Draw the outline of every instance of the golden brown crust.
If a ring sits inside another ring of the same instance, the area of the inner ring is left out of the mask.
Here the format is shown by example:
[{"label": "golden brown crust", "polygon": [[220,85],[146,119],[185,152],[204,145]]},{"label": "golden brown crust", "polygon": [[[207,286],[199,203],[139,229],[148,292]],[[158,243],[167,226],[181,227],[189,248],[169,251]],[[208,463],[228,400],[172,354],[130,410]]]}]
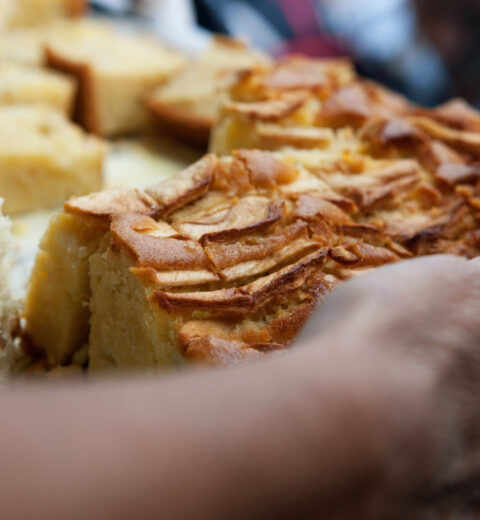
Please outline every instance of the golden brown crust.
[{"label": "golden brown crust", "polygon": [[309,279],[302,292],[303,301],[299,301],[287,312],[279,312],[273,316],[269,316],[268,325],[260,330],[253,321],[247,318],[241,322],[216,318],[200,320],[190,320],[179,328],[179,347],[184,355],[191,360],[217,364],[229,364],[240,361],[278,352],[291,342],[310,315],[314,307],[337,284],[337,279],[332,276],[319,273],[314,277]]},{"label": "golden brown crust", "polygon": [[208,363],[209,365],[226,366],[249,360],[261,358],[263,355],[262,351],[251,346],[247,343],[226,339],[210,334],[198,336],[190,336],[186,330],[180,330],[179,334],[181,350],[184,356],[194,362],[199,362]]},{"label": "golden brown crust", "polygon": [[117,245],[126,246],[135,257],[139,267],[150,267],[160,271],[207,269],[210,264],[202,248],[197,242],[179,234],[166,223],[158,223],[151,218],[133,213],[125,214],[117,214],[112,216],[111,231],[114,241]]},{"label": "golden brown crust", "polygon": [[366,92],[360,84],[353,84],[340,89],[326,100],[318,116],[319,122],[323,124],[335,127],[351,124],[355,126],[359,126],[369,119],[373,114],[373,110]]},{"label": "golden brown crust", "polygon": [[328,128],[302,127],[285,127],[278,125],[266,123],[257,123],[256,130],[262,142],[263,146],[267,149],[275,149],[284,146],[293,146],[297,148],[314,148],[324,146],[332,141],[334,137],[334,133],[332,129]]},{"label": "golden brown crust", "polygon": [[217,161],[215,156],[211,154],[207,154],[201,159],[183,171],[179,173],[173,178],[162,182],[147,189],[146,193],[154,199],[159,205],[159,211],[163,217],[183,206],[203,196],[209,189],[212,182]]},{"label": "golden brown crust", "polygon": [[[281,90],[314,89],[329,86],[330,80],[327,67],[325,62],[318,62],[314,64],[309,60],[299,56],[295,56],[280,62],[273,70],[263,81],[263,86],[268,89]],[[339,64],[342,62],[332,60],[332,63]]]},{"label": "golden brown crust", "polygon": [[358,81],[352,83],[337,90],[329,97],[325,101],[317,117],[318,123],[324,125],[336,127],[346,126],[350,125],[356,127],[360,126],[374,117],[392,117],[396,115],[401,115],[408,112],[408,104],[402,97],[387,91],[378,85],[364,81]]},{"label": "golden brown crust", "polygon": [[438,106],[434,109],[419,109],[415,112],[421,116],[425,116],[435,120],[442,124],[461,130],[480,131],[480,117],[477,110],[460,98],[455,98],[443,104]]},{"label": "golden brown crust", "polygon": [[241,237],[232,241],[212,240],[204,240],[204,246],[205,250],[212,264],[219,270],[239,266],[246,262],[265,260],[270,263],[272,259],[271,256],[278,252],[285,253],[293,245],[298,243],[312,245],[317,245],[317,243],[309,240],[309,236],[307,223],[299,220],[275,232],[259,235],[254,242],[248,237]]},{"label": "golden brown crust", "polygon": [[480,156],[480,133],[465,130],[459,130],[442,125],[429,117],[414,116],[408,120],[431,137],[439,140],[451,146],[456,149],[469,153],[476,156]]},{"label": "golden brown crust", "polygon": [[89,132],[98,135],[102,135],[102,129],[100,123],[99,116],[96,112],[95,92],[93,76],[93,72],[88,64],[84,63],[79,63],[57,53],[54,48],[47,44],[44,49],[45,53],[45,61],[47,66],[55,70],[74,77],[77,84],[77,92],[73,114],[73,119],[85,128]]},{"label": "golden brown crust", "polygon": [[336,226],[353,224],[353,222],[346,212],[344,211],[335,204],[328,200],[306,194],[302,194],[298,197],[294,215],[299,218],[307,221],[319,219],[329,222],[330,225]]},{"label": "golden brown crust", "polygon": [[276,98],[264,101],[245,103],[246,102],[227,101],[224,106],[225,111],[253,117],[262,120],[274,120],[286,117],[299,108],[307,99],[307,95],[303,92],[287,92]]},{"label": "golden brown crust", "polygon": [[70,16],[75,17],[79,17],[84,16],[87,10],[87,4],[86,0],[70,0],[69,5],[69,12]]},{"label": "golden brown crust", "polygon": [[275,158],[267,152],[256,150],[238,150],[234,152],[235,158],[239,159],[244,165],[249,175],[250,181],[252,185],[261,188],[273,188],[277,186],[290,183],[298,177],[298,171],[293,167]]},{"label": "golden brown crust", "polygon": [[193,111],[180,106],[163,102],[151,96],[147,101],[147,105],[154,117],[156,122],[177,137],[202,146],[207,146],[209,141],[211,131],[215,124],[215,119],[197,114]]},{"label": "golden brown crust", "polygon": [[159,207],[155,200],[145,193],[135,188],[117,187],[110,190],[94,193],[81,197],[71,197],[65,204],[65,209],[69,212],[101,217],[106,217],[128,213],[135,213],[143,215],[154,215],[159,211]]},{"label": "golden brown crust", "polygon": [[171,293],[163,291],[156,291],[150,296],[151,300],[169,312],[200,310],[223,314],[232,314],[236,315],[249,314],[257,311],[271,300],[282,294],[287,293],[302,286],[306,279],[315,269],[324,264],[328,251],[325,247],[308,255],[297,262],[274,273],[258,279],[245,286],[223,289],[215,291],[188,293]]}]

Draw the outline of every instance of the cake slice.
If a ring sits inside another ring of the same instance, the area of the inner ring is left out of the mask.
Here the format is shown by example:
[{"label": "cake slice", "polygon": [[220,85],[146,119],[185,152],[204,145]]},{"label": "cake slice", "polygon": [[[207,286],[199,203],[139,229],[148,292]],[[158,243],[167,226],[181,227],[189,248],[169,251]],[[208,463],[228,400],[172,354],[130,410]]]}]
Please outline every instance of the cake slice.
[{"label": "cake slice", "polygon": [[227,100],[223,105],[218,118],[218,123],[212,133],[210,144],[210,152],[226,154],[237,148],[277,149],[289,145],[301,148],[322,147],[331,142],[334,136],[331,124],[321,124],[318,120],[318,116],[324,105],[335,93],[352,85],[357,79],[351,63],[345,59],[314,59],[301,56],[292,56],[268,65],[257,67],[240,76],[230,89]]},{"label": "cake slice", "polygon": [[368,159],[354,171],[344,170],[343,177],[331,177],[336,165],[314,154],[307,169],[293,151],[273,154],[256,150],[241,150],[221,159],[209,154],[181,173],[144,191],[120,188],[68,200],[62,213],[54,217],[42,241],[31,278],[26,304],[27,331],[32,343],[50,366],[69,364],[77,350],[88,344],[90,370],[121,369],[156,369],[198,361],[214,364],[228,364],[277,352],[289,345],[315,306],[339,280],[383,264],[410,257],[413,253],[382,231],[382,222],[367,222],[373,212],[392,212],[419,198],[417,191],[423,172],[418,162]]},{"label": "cake slice", "polygon": [[23,104],[42,105],[47,106],[58,111],[68,118],[72,112],[76,86],[72,78],[56,73],[45,70],[10,64],[0,64],[0,105],[17,104]]},{"label": "cake slice", "polygon": [[71,75],[78,81],[78,92],[75,109],[75,119],[90,132],[103,136],[113,136],[141,131],[148,126],[149,119],[147,110],[144,104],[146,96],[154,89],[180,70],[184,64],[184,58],[176,52],[168,49],[153,38],[121,33],[106,25],[89,21],[71,25],[69,30],[49,36],[46,46],[46,59],[49,67]]},{"label": "cake slice", "polygon": [[47,36],[47,32],[51,27],[51,25],[38,27],[16,28],[4,31],[0,31],[0,63],[9,63],[34,67],[41,67],[44,63],[44,57],[43,44]]},{"label": "cake slice", "polygon": [[14,214],[59,206],[72,194],[82,195],[100,189],[102,185],[103,160],[106,150],[105,145],[96,138],[85,135],[82,130],[71,123],[56,111],[47,107],[22,105],[0,106],[0,194],[4,199],[4,210],[6,214]]},{"label": "cake slice", "polygon": [[209,140],[210,132],[216,123],[219,110],[227,95],[227,91],[240,72],[248,70],[256,66],[270,61],[266,56],[250,49],[241,41],[223,37],[217,37],[206,52],[193,62],[180,74],[172,79],[165,85],[157,88],[148,99],[148,105],[155,117],[165,128],[181,137],[206,146]]},{"label": "cake slice", "polygon": [[83,15],[86,9],[86,0],[2,0],[0,7],[0,28],[7,28],[31,26],[38,26],[60,18],[73,18]]},{"label": "cake slice", "polygon": [[[345,61],[292,57],[274,64],[253,70],[239,79],[230,89],[229,99],[224,105],[210,142],[210,150],[215,153],[228,154],[234,149],[243,147],[276,150],[287,147],[306,150],[331,148],[342,142],[347,131],[360,142],[367,154],[404,157],[406,153],[424,163],[433,155],[426,149],[432,145],[438,158],[430,160],[428,168],[435,167],[434,162],[459,162],[471,169],[477,163],[480,156],[480,114],[463,100],[454,100],[435,108],[425,108],[414,105],[396,93],[355,75],[349,64]],[[458,156],[453,160],[452,151]],[[439,144],[444,147],[441,154]]]}]

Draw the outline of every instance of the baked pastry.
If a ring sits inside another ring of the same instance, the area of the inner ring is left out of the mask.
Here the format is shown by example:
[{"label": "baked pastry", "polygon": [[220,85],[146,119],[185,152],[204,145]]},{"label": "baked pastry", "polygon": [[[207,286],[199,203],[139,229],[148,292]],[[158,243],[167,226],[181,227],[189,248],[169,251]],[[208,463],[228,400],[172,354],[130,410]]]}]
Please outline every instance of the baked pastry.
[{"label": "baked pastry", "polygon": [[74,76],[78,83],[78,92],[75,109],[75,120],[90,132],[103,136],[113,136],[135,132],[145,129],[149,121],[148,113],[144,103],[146,96],[154,89],[180,70],[184,64],[184,58],[176,52],[166,48],[153,38],[124,34],[106,25],[89,21],[70,25],[69,33],[50,35],[45,47],[47,65],[54,69]]},{"label": "baked pastry", "polygon": [[[397,94],[347,72],[348,65],[328,62],[334,71],[333,76],[319,74],[326,61],[294,58],[249,73],[232,88],[230,100],[226,103],[221,120],[212,137],[211,148],[219,153],[228,153],[231,148],[242,146],[289,150],[305,166],[312,167],[329,185],[352,198],[357,205],[368,207],[374,202],[373,208],[362,217],[365,223],[378,222],[378,204],[388,201],[381,193],[390,193],[381,179],[374,187],[352,185],[353,177],[342,178],[342,173],[359,171],[372,159],[409,159],[421,165],[421,182],[416,201],[407,200],[397,210],[381,216],[381,228],[394,240],[408,245],[417,254],[440,252],[455,252],[475,256],[477,245],[476,221],[462,221],[461,231],[445,231],[458,219],[452,217],[455,209],[469,214],[467,199],[473,201],[479,175],[480,139],[480,114],[462,100],[455,99],[433,109],[416,106]],[[450,238],[445,243],[438,236],[441,227]],[[472,231],[465,242],[463,223]],[[432,220],[431,211],[439,214],[435,225]],[[452,237],[458,232],[460,237],[457,245]],[[315,162],[320,154],[323,158],[320,164]],[[357,182],[367,182],[361,175]],[[456,198],[462,193],[465,200]]]},{"label": "baked pastry", "polygon": [[[381,138],[397,145],[412,140],[415,133],[417,142],[433,139],[455,149],[470,163],[478,156],[478,141],[480,137],[480,116],[476,110],[463,101],[456,99],[434,109],[427,109],[414,105],[401,96],[378,85],[356,76],[347,62],[294,57],[268,67],[258,68],[247,73],[231,88],[229,100],[224,104],[219,123],[214,130],[209,149],[214,153],[226,154],[234,149],[243,147],[275,150],[285,147],[293,147],[299,149],[313,149],[334,147],[343,129],[350,128],[367,149],[370,145],[369,136],[372,127],[380,128],[386,126]],[[419,147],[410,147],[410,152],[417,154]],[[377,146],[375,153],[381,153]]]},{"label": "baked pastry", "polygon": [[154,369],[196,360],[221,365],[261,356],[288,346],[316,303],[339,281],[373,267],[415,255],[443,251],[472,256],[479,254],[478,212],[475,188],[442,196],[418,160],[375,158],[362,154],[362,142],[351,132],[345,131],[341,144],[325,150],[287,150],[273,153],[256,150],[240,150],[220,159],[210,154],[176,176],[144,191],[121,188],[67,201],[64,212],[53,219],[41,243],[29,287],[26,305],[27,330],[32,343],[51,366],[69,363],[76,350],[88,341],[90,369]]},{"label": "baked pastry", "polygon": [[0,7],[0,28],[8,28],[30,26],[35,26],[47,23],[53,20],[61,18],[73,18],[83,15],[86,9],[86,0],[2,0]]},{"label": "baked pastry", "polygon": [[[53,219],[42,241],[33,271],[26,303],[27,328],[32,342],[46,358],[50,366],[67,363],[84,342],[89,341],[90,368],[156,368],[180,363],[187,359],[204,357],[213,363],[261,355],[262,351],[275,349],[292,338],[314,304],[335,281],[321,272],[328,252],[320,243],[308,236],[306,225],[287,220],[285,202],[278,198],[277,182],[292,189],[297,177],[296,170],[267,155],[258,157],[262,163],[251,176],[246,164],[248,151],[242,156],[219,161],[208,155],[177,176],[143,192],[121,188],[71,200],[65,206],[65,211]],[[271,251],[268,259],[263,255],[266,247]],[[267,314],[270,319],[268,324],[263,320]]]},{"label": "baked pastry", "polygon": [[43,24],[38,26],[18,27],[3,31],[0,31],[0,63],[11,63],[36,67],[44,67],[46,63],[44,48],[50,38],[59,39],[68,38],[73,26],[87,22],[62,19],[55,19],[47,24]]},{"label": "baked pastry", "polygon": [[10,214],[55,207],[62,204],[71,194],[85,194],[101,188],[103,159],[106,149],[104,144],[96,138],[88,136],[53,109],[40,106],[18,105],[0,106],[0,195],[5,199],[4,206],[5,213]]},{"label": "baked pastry", "polygon": [[[235,149],[242,148],[276,149],[288,145],[300,148],[313,148],[327,145],[334,137],[332,121],[319,122],[318,115],[333,95],[348,89],[358,81],[351,63],[345,59],[313,59],[302,56],[293,56],[270,65],[259,66],[242,75],[229,91],[229,98],[224,104],[219,117],[219,121],[212,134],[209,150],[215,153],[226,154]],[[361,110],[362,106],[353,100],[354,110]]]},{"label": "baked pastry", "polygon": [[165,85],[157,88],[148,99],[148,105],[155,117],[167,130],[181,137],[202,145],[208,145],[210,133],[216,122],[219,110],[227,95],[227,91],[240,72],[248,70],[257,65],[270,62],[266,56],[250,49],[241,41],[223,37],[216,37],[208,50],[186,68],[183,72],[176,76]]},{"label": "baked pastry", "polygon": [[58,111],[67,117],[69,117],[72,111],[76,86],[72,78],[56,73],[45,70],[10,64],[0,64],[0,105],[13,104],[23,104],[44,105],[49,107]]},{"label": "baked pastry", "polygon": [[10,63],[38,67],[42,66],[44,61],[43,42],[46,37],[46,27],[39,27],[17,28],[6,31],[0,31],[0,63]]}]

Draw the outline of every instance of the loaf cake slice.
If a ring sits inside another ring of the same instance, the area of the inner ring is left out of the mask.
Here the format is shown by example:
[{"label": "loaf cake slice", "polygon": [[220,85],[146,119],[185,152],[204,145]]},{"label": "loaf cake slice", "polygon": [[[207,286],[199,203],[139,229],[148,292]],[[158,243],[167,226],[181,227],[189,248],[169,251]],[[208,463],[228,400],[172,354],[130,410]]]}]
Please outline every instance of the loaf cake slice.
[{"label": "loaf cake slice", "polygon": [[0,105],[17,104],[27,104],[47,106],[58,111],[68,118],[72,112],[76,86],[74,80],[67,76],[53,72],[24,66],[9,64],[0,64]]},{"label": "loaf cake slice", "polygon": [[43,25],[56,19],[65,18],[72,18],[80,16],[84,14],[87,5],[86,0],[2,0],[0,7],[0,28],[10,28]]},{"label": "loaf cake slice", "polygon": [[60,206],[71,194],[81,195],[100,189],[102,185],[103,160],[106,150],[105,145],[96,138],[85,135],[82,130],[71,123],[56,111],[47,107],[23,105],[0,105],[0,194],[4,199],[4,210],[6,214],[14,214]]},{"label": "loaf cake slice", "polygon": [[49,36],[45,47],[47,64],[52,68],[74,76],[78,83],[78,92],[75,109],[75,119],[90,132],[103,136],[113,136],[137,132],[145,128],[149,121],[148,113],[144,103],[147,96],[154,89],[180,70],[184,64],[184,58],[176,52],[168,49],[153,38],[127,34],[117,31],[107,25],[88,21],[72,24],[69,31]]},{"label": "loaf cake slice", "polygon": [[210,133],[216,122],[219,110],[222,104],[226,99],[227,92],[232,83],[240,73],[258,65],[268,63],[269,59],[264,55],[250,49],[241,41],[223,37],[216,37],[208,50],[186,68],[183,72],[172,79],[166,85],[158,87],[148,99],[148,105],[157,120],[168,131],[175,133],[180,137],[204,145],[208,145]]},{"label": "loaf cake slice", "polygon": [[[417,160],[367,157],[346,139],[343,147],[327,150],[286,150],[274,153],[243,149],[221,159],[210,154],[177,175],[144,191],[121,188],[69,200],[62,213],[53,218],[41,244],[30,283],[26,304],[27,331],[31,342],[50,366],[69,363],[77,350],[88,343],[90,369],[150,370],[197,361],[215,364],[228,364],[280,351],[290,344],[314,307],[337,282],[375,267],[415,255],[446,251],[471,257],[479,254],[477,192],[431,196],[430,176]],[[394,225],[404,221],[403,230]]]},{"label": "loaf cake slice", "polygon": [[[44,58],[43,43],[46,38],[46,27],[37,27],[17,28],[6,31],[0,31],[0,63],[9,63],[35,67],[41,67],[44,62]],[[48,28],[52,27],[49,24]]]}]

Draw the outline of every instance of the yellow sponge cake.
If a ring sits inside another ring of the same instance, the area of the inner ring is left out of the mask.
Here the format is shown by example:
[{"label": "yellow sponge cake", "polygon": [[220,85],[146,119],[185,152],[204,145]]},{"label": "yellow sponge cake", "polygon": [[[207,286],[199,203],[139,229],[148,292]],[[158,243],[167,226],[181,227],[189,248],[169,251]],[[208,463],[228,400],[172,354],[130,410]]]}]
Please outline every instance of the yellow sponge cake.
[{"label": "yellow sponge cake", "polygon": [[55,110],[42,106],[20,105],[0,105],[0,196],[4,198],[4,211],[8,214],[12,214],[55,207],[62,204],[71,194],[85,194],[101,188],[103,175],[103,161],[106,149],[104,144],[96,138],[85,135],[82,130],[71,123]]}]

